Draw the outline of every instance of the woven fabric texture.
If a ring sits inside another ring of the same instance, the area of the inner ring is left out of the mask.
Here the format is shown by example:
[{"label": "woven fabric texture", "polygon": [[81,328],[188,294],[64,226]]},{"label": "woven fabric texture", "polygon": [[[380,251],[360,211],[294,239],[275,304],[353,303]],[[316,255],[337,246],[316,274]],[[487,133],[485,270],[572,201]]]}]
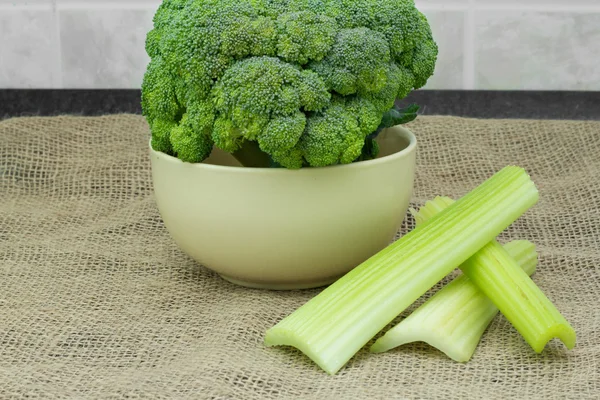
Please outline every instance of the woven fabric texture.
[{"label": "woven fabric texture", "polygon": [[[500,120],[480,120],[449,117],[421,117],[409,125],[418,137],[418,166],[412,206],[418,206],[436,195],[460,197],[507,164],[516,164],[528,170],[540,191],[540,202],[503,233],[499,240],[528,239],[536,244],[540,255],[538,269],[533,278],[579,334],[576,347],[569,352],[558,340],[551,341],[542,354],[536,354],[501,314],[494,318],[470,362],[458,364],[424,343],[409,344],[379,355],[363,349],[335,376],[329,376],[296,349],[285,347],[268,348],[263,345],[264,332],[321,290],[281,291],[252,290],[230,284],[181,253],[164,227],[154,201],[148,152],[148,124],[136,114],[98,117],[13,118],[0,122],[0,398],[151,398],[264,399],[287,398],[319,399],[398,398],[456,399],[561,398],[583,399],[600,397],[600,122]],[[399,320],[440,287],[441,283],[395,321]],[[399,235],[414,226],[408,215]]]}]

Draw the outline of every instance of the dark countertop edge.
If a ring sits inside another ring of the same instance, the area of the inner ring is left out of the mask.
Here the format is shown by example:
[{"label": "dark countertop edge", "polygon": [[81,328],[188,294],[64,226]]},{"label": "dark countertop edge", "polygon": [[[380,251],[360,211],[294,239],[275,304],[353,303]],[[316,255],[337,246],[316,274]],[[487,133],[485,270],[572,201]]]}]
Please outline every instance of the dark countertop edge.
[{"label": "dark countertop edge", "polygon": [[[476,91],[454,90],[417,90],[398,103],[403,104],[414,102],[421,106],[420,115],[448,115],[477,118],[544,119],[579,120],[600,120],[600,92],[593,91]],[[140,90],[132,89],[0,89],[0,120],[20,116],[42,116],[71,115],[92,116],[125,113],[141,114],[140,97]]]}]

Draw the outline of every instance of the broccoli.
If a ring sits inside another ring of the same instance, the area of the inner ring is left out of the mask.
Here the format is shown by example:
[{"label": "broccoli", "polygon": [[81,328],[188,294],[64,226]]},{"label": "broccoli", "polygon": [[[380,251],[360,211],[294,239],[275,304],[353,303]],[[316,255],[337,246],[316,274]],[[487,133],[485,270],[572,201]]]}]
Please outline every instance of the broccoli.
[{"label": "broccoli", "polygon": [[142,109],[152,132],[152,148],[191,163],[204,161],[214,146],[231,153],[244,165],[258,167],[278,166],[292,169],[343,164],[374,158],[378,149],[373,139],[382,128],[414,119],[417,110],[412,106],[404,113],[394,108],[395,101],[423,86],[434,71],[438,50],[425,16],[416,9],[413,0],[163,0],[154,17],[154,27],[146,37],[146,50],[150,58],[142,86]]}]

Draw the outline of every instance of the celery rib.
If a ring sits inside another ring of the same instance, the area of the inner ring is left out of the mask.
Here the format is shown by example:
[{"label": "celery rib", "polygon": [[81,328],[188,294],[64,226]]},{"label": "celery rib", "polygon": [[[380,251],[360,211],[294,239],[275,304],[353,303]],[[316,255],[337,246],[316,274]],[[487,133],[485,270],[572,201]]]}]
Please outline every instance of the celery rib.
[{"label": "celery rib", "polygon": [[335,374],[361,348],[376,334],[419,297],[449,273],[497,236],[538,200],[538,191],[528,175],[522,168],[510,166],[501,170],[455,203],[361,264],[267,331],[264,342],[267,346],[290,345],[298,348],[329,374]]},{"label": "celery rib", "polygon": [[[466,275],[462,274],[440,290],[431,298],[407,317],[388,331],[371,346],[371,352],[380,353],[410,342],[423,341],[440,350],[452,359],[458,362],[466,362],[471,358],[485,330],[499,311],[492,301],[488,299]],[[534,244],[528,241],[513,241],[503,246],[528,275],[533,275],[537,264],[537,255]]]},{"label": "celery rib", "polygon": [[[535,352],[540,353],[551,339],[556,338],[560,339],[569,350],[575,346],[576,334],[572,327],[540,289],[507,252],[496,240],[492,241],[463,263],[460,267],[464,274],[498,307],[500,311],[522,336]],[[447,207],[451,207],[454,201],[446,197],[439,197],[423,206],[419,212],[422,220],[441,212]]]}]

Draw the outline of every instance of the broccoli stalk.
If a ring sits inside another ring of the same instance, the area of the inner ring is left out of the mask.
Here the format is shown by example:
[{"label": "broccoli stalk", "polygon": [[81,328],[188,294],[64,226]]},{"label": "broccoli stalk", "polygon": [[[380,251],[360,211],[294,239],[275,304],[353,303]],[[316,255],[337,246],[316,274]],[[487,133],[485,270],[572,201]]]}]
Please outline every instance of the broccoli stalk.
[{"label": "broccoli stalk", "polygon": [[257,142],[251,141],[244,141],[240,148],[230,154],[244,167],[261,168],[269,168],[275,166],[274,162],[268,154],[261,150]]},{"label": "broccoli stalk", "polygon": [[383,129],[389,128],[398,125],[408,123],[416,119],[418,111],[420,107],[416,104],[411,104],[404,108],[397,108],[396,106],[384,114],[381,122],[376,131],[367,136],[360,157],[355,161],[363,161],[376,158],[379,152],[379,147],[375,139]]}]

